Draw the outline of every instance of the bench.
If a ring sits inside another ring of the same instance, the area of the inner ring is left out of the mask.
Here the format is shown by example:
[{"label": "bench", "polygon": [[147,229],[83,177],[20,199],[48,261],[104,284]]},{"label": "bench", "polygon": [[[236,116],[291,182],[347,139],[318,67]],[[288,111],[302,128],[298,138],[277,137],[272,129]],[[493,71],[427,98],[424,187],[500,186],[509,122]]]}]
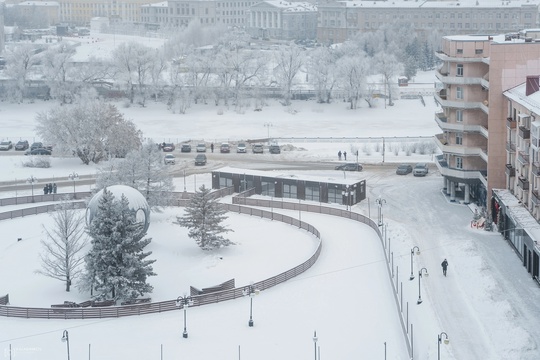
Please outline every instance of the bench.
[{"label": "bench", "polygon": [[218,285],[204,288],[200,289],[190,286],[190,296],[201,295],[216,292],[225,290],[234,289],[235,285],[235,280],[234,278],[230,280],[229,280]]},{"label": "bench", "polygon": [[151,298],[141,298],[139,299],[132,299],[121,302],[121,305],[133,305],[140,304],[149,303],[151,302]]},{"label": "bench", "polygon": [[116,305],[116,300],[106,300],[102,301],[96,301],[92,302],[91,306],[94,307],[104,307]]}]

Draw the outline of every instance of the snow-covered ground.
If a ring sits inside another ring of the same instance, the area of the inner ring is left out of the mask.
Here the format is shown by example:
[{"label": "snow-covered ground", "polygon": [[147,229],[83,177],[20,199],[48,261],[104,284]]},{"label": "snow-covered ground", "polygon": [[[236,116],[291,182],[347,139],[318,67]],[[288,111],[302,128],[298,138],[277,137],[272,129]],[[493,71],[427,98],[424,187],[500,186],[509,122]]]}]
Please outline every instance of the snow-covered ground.
[{"label": "snow-covered ground", "polygon": [[[438,352],[438,335],[445,332],[451,340],[449,344],[440,343],[440,359],[516,359],[540,359],[538,322],[540,318],[539,288],[529,277],[512,250],[499,234],[470,228],[472,213],[467,206],[448,202],[441,190],[443,181],[432,164],[430,174],[424,178],[395,175],[395,167],[371,167],[360,173],[346,174],[367,180],[368,198],[351,209],[376,219],[377,207],[374,200],[380,196],[384,199],[383,212],[388,231],[388,244],[384,250],[374,232],[363,225],[333,217],[302,213],[302,221],[310,222],[321,231],[323,251],[319,260],[311,269],[293,280],[263,292],[254,299],[253,317],[256,325],[248,328],[249,298],[189,309],[187,322],[189,339],[182,339],[183,320],[182,311],[115,319],[91,320],[43,320],[0,318],[0,346],[8,358],[10,345],[14,359],[54,359],[66,357],[66,344],[59,341],[64,330],[69,330],[71,358],[100,359],[215,359],[236,358],[264,360],[275,359],[308,359],[314,357],[313,331],[317,331],[320,357],[324,359],[384,359],[386,349],[387,359],[408,359],[406,344],[400,328],[383,251],[389,252],[393,258],[394,282],[399,283],[403,315],[407,319],[414,346],[414,359],[436,359]],[[163,106],[119,108],[148,136],[156,139],[204,139],[212,143],[226,139],[253,139],[270,137],[357,137],[430,136],[440,131],[432,118],[436,108],[430,98],[423,107],[418,100],[397,100],[395,106],[347,110],[344,103],[321,105],[308,101],[294,103],[295,112],[276,105],[265,107],[262,112],[225,110],[221,116],[213,106],[194,107],[185,115],[169,114]],[[196,248],[183,229],[172,223],[180,209],[168,209],[162,213],[153,214],[149,231],[157,276],[150,280],[155,288],[153,300],[174,299],[188,291],[189,285],[208,286],[235,277],[238,285],[260,280],[306,259],[312,254],[317,240],[303,231],[278,223],[232,213],[227,224],[236,231],[229,236],[238,245],[215,252],[204,253]],[[0,294],[8,293],[13,306],[47,306],[66,300],[83,300],[88,296],[75,292],[65,294],[63,284],[36,274],[43,226],[50,226],[49,214],[0,222]],[[22,156],[4,152],[0,157],[0,182],[14,179],[64,177],[73,172],[92,175],[96,167],[82,165],[75,159],[53,158],[51,169],[29,169],[21,166]],[[32,139],[35,112],[50,107],[51,103],[26,104],[22,106],[0,103],[2,137]],[[271,160],[294,161],[338,161],[336,154],[351,143],[334,141],[321,143],[292,144],[297,150],[282,153],[280,157],[246,155],[246,163]],[[396,162],[430,161],[432,156],[400,153],[392,160]],[[211,182],[209,173],[186,178],[188,190]],[[421,278],[422,305],[416,304],[419,294],[418,270],[425,267],[431,276]],[[333,171],[302,171],[305,175],[329,177],[344,175]],[[414,281],[410,281],[411,249],[418,245],[422,254],[413,256]],[[446,257],[450,263],[448,277],[443,277],[439,263]],[[368,162],[376,156],[363,154],[360,162]],[[176,178],[176,186],[182,191],[184,178]],[[72,187],[65,186],[59,192],[70,192]],[[20,194],[28,194],[30,189],[21,189]]]}]

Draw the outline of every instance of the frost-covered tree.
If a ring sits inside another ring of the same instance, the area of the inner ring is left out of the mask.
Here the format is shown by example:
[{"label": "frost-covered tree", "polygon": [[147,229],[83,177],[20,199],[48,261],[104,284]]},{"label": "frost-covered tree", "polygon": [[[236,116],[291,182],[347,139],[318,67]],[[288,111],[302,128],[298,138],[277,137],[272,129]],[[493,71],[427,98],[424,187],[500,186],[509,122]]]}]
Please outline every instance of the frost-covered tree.
[{"label": "frost-covered tree", "polygon": [[82,251],[86,244],[84,213],[79,209],[75,208],[72,202],[64,198],[56,207],[56,211],[51,214],[53,225],[50,229],[44,227],[47,240],[42,240],[41,242],[43,249],[40,255],[42,268],[36,272],[43,275],[65,282],[67,292],[69,292],[73,280],[79,277],[83,270],[84,258]]},{"label": "frost-covered tree", "polygon": [[303,54],[302,50],[297,44],[292,43],[288,45],[282,45],[275,53],[275,58],[276,66],[274,70],[274,74],[278,83],[281,87],[284,101],[284,105],[289,106],[291,103],[291,96],[292,98],[291,90],[296,76],[303,64]]},{"label": "frost-covered tree", "polygon": [[185,208],[185,215],[181,217],[177,216],[178,224],[189,229],[188,236],[196,241],[197,245],[204,250],[211,250],[235,244],[222,236],[223,234],[232,230],[225,227],[222,223],[227,217],[225,216],[226,210],[220,205],[218,201],[211,196],[210,190],[203,185],[198,190]]},{"label": "frost-covered tree", "polygon": [[151,238],[144,238],[145,234],[141,234],[143,224],[137,223],[135,214],[129,207],[129,200],[124,195],[117,201],[112,193],[104,189],[102,197],[99,201],[97,210],[88,229],[88,234],[91,239],[91,248],[85,259],[86,263],[85,288],[93,289],[99,298],[126,299],[132,299],[153,291],[153,287],[147,283],[148,277],[156,275],[153,271],[152,264],[156,261],[147,259],[152,252],[145,252],[144,248],[151,242]]},{"label": "frost-covered tree", "polygon": [[73,154],[80,158],[84,164],[97,163],[109,157],[125,157],[128,152],[139,147],[141,143],[141,133],[135,127],[132,121],[125,119],[115,106],[106,103],[85,93],[73,104],[53,107],[47,112],[40,112],[36,118],[37,123],[36,132],[45,142],[54,144],[58,150]]},{"label": "frost-covered tree", "polygon": [[6,68],[5,73],[13,80],[10,91],[12,99],[17,102],[22,102],[25,94],[25,90],[27,86],[27,82],[31,79],[31,75],[35,72],[40,61],[38,53],[42,50],[38,47],[30,44],[22,44],[9,48],[6,52]]},{"label": "frost-covered tree", "polygon": [[141,102],[143,106],[146,98],[145,86],[146,82],[150,75],[150,70],[155,54],[154,50],[142,44],[134,42],[120,44],[112,53],[113,64],[117,71],[117,77],[126,83],[126,89],[129,95],[130,102],[133,103],[135,96],[135,86],[137,86],[138,92],[141,98]]},{"label": "frost-covered tree", "polygon": [[76,52],[75,48],[65,43],[60,43],[50,47],[43,53],[42,62],[44,74],[48,81],[47,80],[50,90],[50,94],[52,98],[59,99],[62,104],[71,103],[74,98],[76,86],[73,77],[74,73],[79,70],[74,69],[72,59]]},{"label": "frost-covered tree", "polygon": [[333,89],[336,84],[336,71],[335,64],[337,56],[333,50],[329,47],[318,47],[311,52],[310,55],[308,73],[310,76],[310,83],[313,84],[316,94],[317,102],[322,103],[329,103],[331,99],[331,94]]},{"label": "frost-covered tree", "polygon": [[336,66],[339,78],[340,85],[346,93],[351,109],[356,109],[358,102],[362,97],[366,89],[366,79],[370,69],[369,60],[364,55],[362,51],[360,51],[353,55],[347,55],[341,58],[336,62]]},{"label": "frost-covered tree", "polygon": [[377,54],[374,58],[377,70],[383,77],[385,84],[387,88],[388,104],[393,107],[393,99],[392,94],[393,88],[392,84],[397,83],[394,78],[399,75],[403,72],[403,66],[397,59],[394,55],[382,52]]},{"label": "frost-covered tree", "polygon": [[130,152],[123,161],[110,161],[98,171],[98,175],[96,181],[96,189],[98,190],[111,185],[126,185],[134,188],[140,191],[145,197],[149,205],[154,209],[169,204],[174,186],[169,168],[165,165],[162,157],[162,153],[154,142],[150,139],[139,149]]}]

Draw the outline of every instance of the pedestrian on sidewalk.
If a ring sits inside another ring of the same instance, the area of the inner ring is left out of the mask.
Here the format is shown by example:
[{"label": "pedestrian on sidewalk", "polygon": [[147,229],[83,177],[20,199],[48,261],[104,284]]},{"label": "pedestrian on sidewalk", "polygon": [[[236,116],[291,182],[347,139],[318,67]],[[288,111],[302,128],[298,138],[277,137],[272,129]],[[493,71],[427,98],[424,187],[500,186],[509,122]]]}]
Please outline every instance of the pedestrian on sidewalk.
[{"label": "pedestrian on sidewalk", "polygon": [[341,158],[342,152],[340,151],[338,151],[338,159],[341,160]]},{"label": "pedestrian on sidewalk", "polygon": [[347,152],[345,151],[343,152],[344,158],[345,162],[347,159]]},{"label": "pedestrian on sidewalk", "polygon": [[443,275],[446,276],[447,274],[447,270],[448,264],[447,259],[444,259],[442,263],[441,264],[443,272]]}]

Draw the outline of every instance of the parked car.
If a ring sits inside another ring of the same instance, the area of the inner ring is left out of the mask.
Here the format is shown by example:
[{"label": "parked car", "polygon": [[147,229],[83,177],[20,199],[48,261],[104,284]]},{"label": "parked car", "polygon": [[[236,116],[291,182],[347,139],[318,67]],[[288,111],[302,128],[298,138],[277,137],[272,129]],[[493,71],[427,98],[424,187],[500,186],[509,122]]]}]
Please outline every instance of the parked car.
[{"label": "parked car", "polygon": [[347,164],[342,164],[335,167],[335,170],[350,171],[362,171],[363,168],[362,165],[361,165],[357,163],[345,163]]},{"label": "parked car", "polygon": [[247,152],[247,148],[245,143],[243,142],[239,143],[238,142],[237,149],[237,153],[245,153]]},{"label": "parked car", "polygon": [[31,150],[44,148],[43,143],[39,142],[35,142],[31,144],[30,150]]},{"label": "parked car", "polygon": [[181,147],[181,152],[182,152],[186,153],[191,152],[191,145],[189,144],[182,144]]},{"label": "parked car", "polygon": [[29,150],[24,154],[26,155],[50,155],[53,153],[49,150],[44,148],[36,148],[38,149],[33,149]]},{"label": "parked car", "polygon": [[12,141],[3,141],[1,142],[0,143],[0,150],[4,150],[5,151],[9,150],[13,148],[13,144]]},{"label": "parked car", "polygon": [[29,142],[26,140],[21,140],[17,142],[15,146],[15,150],[19,151],[23,151],[28,149],[29,147]]},{"label": "parked car", "polygon": [[409,164],[399,164],[396,170],[396,174],[401,175],[406,175],[412,172],[412,166]]},{"label": "parked car", "polygon": [[163,143],[162,146],[162,150],[165,152],[171,152],[175,150],[175,145],[172,143]]},{"label": "parked car", "polygon": [[253,153],[262,153],[260,154],[264,153],[264,148],[262,144],[254,144],[252,148]]},{"label": "parked car", "polygon": [[428,174],[429,168],[428,170],[428,165],[425,163],[417,163],[414,168],[413,171],[413,175],[416,176],[425,176]]},{"label": "parked car", "polygon": [[201,166],[206,165],[207,161],[207,158],[205,154],[197,154],[197,156],[195,158],[195,165],[197,166]]},{"label": "parked car", "polygon": [[220,152],[223,153],[230,153],[230,145],[227,143],[222,143],[220,147]]},{"label": "parked car", "polygon": [[272,154],[280,154],[280,146],[277,144],[271,144],[269,148],[269,152]]},{"label": "parked car", "polygon": [[196,152],[206,152],[207,148],[205,143],[200,143],[198,144],[197,144],[196,148]]},{"label": "parked car", "polygon": [[170,154],[166,154],[164,158],[164,163],[167,165],[174,165],[175,163],[175,159],[174,155]]}]

